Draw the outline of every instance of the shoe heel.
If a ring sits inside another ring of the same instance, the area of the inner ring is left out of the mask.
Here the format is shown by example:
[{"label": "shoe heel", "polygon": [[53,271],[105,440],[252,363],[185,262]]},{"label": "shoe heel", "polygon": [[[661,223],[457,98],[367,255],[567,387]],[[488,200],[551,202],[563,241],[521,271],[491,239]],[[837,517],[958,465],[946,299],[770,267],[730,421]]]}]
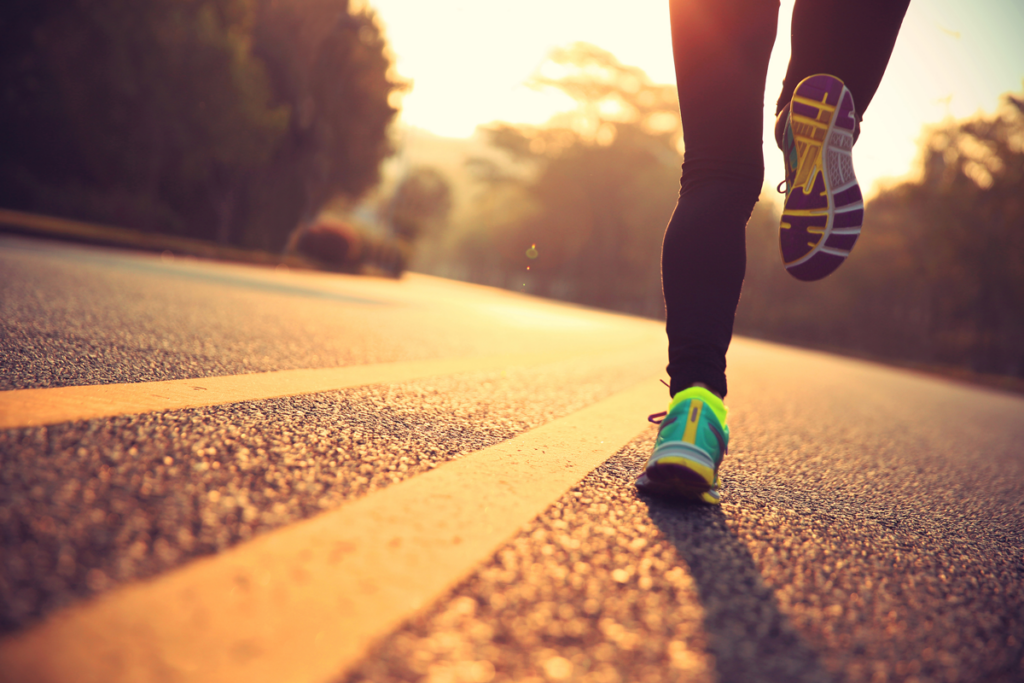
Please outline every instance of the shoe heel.
[{"label": "shoe heel", "polygon": [[639,490],[656,494],[680,497],[708,502],[716,502],[718,497],[714,488],[717,477],[713,460],[700,449],[676,442],[672,442],[664,445],[655,451],[650,459],[644,472],[636,483]]}]

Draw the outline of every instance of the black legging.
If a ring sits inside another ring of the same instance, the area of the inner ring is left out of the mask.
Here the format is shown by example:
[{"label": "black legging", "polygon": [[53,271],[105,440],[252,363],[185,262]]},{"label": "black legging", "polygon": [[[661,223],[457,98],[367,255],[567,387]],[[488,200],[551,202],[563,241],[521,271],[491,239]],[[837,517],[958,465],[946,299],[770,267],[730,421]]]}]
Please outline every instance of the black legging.
[{"label": "black legging", "polygon": [[[763,107],[766,74],[778,22],[779,0],[670,0],[672,37],[685,150],[679,199],[665,234],[662,256],[662,280],[666,305],[671,394],[699,382],[726,396],[725,362],[745,270],[745,226],[762,187],[764,172],[762,147]],[[788,104],[796,85],[807,76],[825,72],[842,79],[852,93],[859,118],[875,94],[891,54],[909,0],[796,0],[792,24],[792,54],[776,113]]]}]

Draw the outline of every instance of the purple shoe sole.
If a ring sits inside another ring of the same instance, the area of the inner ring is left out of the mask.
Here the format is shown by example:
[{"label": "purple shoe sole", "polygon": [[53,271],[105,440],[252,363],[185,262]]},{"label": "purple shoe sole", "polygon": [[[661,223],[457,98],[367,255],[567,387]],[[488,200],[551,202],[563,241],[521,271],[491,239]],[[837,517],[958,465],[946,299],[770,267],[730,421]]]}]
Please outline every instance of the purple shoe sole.
[{"label": "purple shoe sole", "polygon": [[863,200],[853,169],[851,156],[856,120],[852,95],[840,79],[820,73],[803,80],[796,88],[789,110],[789,122],[797,152],[798,162],[793,184],[787,196],[780,227],[780,250],[787,270],[796,278],[808,281],[821,279],[832,273],[847,258],[859,235],[863,219]]},{"label": "purple shoe sole", "polygon": [[637,488],[642,492],[662,496],[679,497],[700,500],[702,495],[710,490],[708,482],[698,473],[682,465],[676,464],[658,464],[648,468],[636,481]]}]

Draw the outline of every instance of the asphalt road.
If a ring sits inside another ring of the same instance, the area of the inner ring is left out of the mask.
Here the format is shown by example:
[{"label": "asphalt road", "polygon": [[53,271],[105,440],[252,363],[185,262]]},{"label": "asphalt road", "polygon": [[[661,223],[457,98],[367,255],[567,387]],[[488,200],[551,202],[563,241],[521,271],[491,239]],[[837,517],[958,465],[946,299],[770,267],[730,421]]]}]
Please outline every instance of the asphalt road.
[{"label": "asphalt road", "polygon": [[[651,426],[558,499],[447,592],[381,639],[335,681],[359,681],[1024,681],[1024,398],[859,361],[738,338],[730,353],[731,451],[724,466],[722,508],[664,502],[638,495],[632,486],[655,437]],[[0,391],[141,382],[431,359],[551,353],[559,358],[540,363],[504,362],[479,371],[289,397],[0,430],[0,630],[8,643],[72,609],[181,568],[317,514],[335,509],[495,444],[502,444],[657,376],[665,362],[660,324],[415,275],[395,281],[225,265],[0,237]]]}]

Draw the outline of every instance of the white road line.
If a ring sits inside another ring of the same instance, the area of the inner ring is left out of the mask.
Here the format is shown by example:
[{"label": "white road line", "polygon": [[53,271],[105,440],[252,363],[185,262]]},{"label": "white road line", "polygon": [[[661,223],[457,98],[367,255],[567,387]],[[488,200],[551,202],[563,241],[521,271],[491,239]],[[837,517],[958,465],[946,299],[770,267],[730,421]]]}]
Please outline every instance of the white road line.
[{"label": "white road line", "polygon": [[569,349],[540,353],[384,363],[333,368],[292,370],[195,379],[0,391],[0,430],[55,424],[71,421],[159,411],[176,410],[337,390],[358,386],[405,382],[432,376],[502,369],[507,367],[541,365],[567,359],[621,352],[623,347],[580,350]]},{"label": "white road line", "polygon": [[317,683],[334,679],[358,661],[372,644],[463,578],[568,489],[645,429],[644,415],[664,404],[666,389],[654,378],[590,407],[309,520],[267,534],[245,544],[148,581],[130,585],[58,613],[33,628],[0,641],[0,679],[26,683],[73,682],[80,683],[245,681],[249,683]]}]

